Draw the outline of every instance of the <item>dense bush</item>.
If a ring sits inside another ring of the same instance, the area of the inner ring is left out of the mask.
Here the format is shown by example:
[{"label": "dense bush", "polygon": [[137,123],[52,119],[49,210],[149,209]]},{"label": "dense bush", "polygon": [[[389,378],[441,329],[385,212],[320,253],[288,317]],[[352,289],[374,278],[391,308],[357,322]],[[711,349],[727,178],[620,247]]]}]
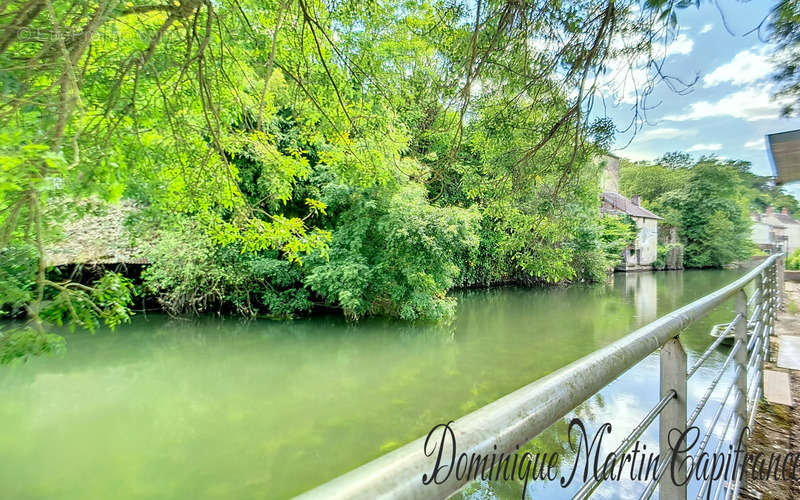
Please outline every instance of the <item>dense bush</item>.
[{"label": "dense bush", "polygon": [[479,219],[477,226],[478,245],[461,251],[455,257],[455,261],[460,271],[454,282],[455,287],[487,287],[515,281],[512,260],[504,255],[500,254],[497,250],[502,235],[497,226],[490,218],[484,216]]},{"label": "dense bush", "polygon": [[147,255],[153,264],[143,273],[145,290],[156,297],[172,313],[226,312],[252,316],[290,317],[309,312],[313,293],[327,305],[341,309],[348,317],[357,318],[371,314],[383,314],[409,319],[440,319],[452,313],[454,301],[445,295],[459,273],[453,256],[474,251],[478,244],[476,232],[477,213],[455,207],[441,208],[428,204],[422,186],[407,184],[401,187],[351,188],[322,171],[315,178],[327,209],[325,224],[333,234],[329,252],[312,254],[301,262],[289,262],[276,251],[244,252],[238,244],[219,245],[191,218],[165,225],[155,242],[148,245]]},{"label": "dense bush", "polygon": [[800,249],[796,249],[786,260],[786,268],[792,270],[800,270]]},{"label": "dense bush", "polygon": [[469,253],[478,248],[477,213],[456,207],[436,207],[428,204],[423,186],[408,184],[396,191],[385,194],[379,189],[374,193],[353,193],[351,206],[336,217],[329,260],[315,265],[304,281],[331,304],[340,307],[348,317],[356,318],[369,314],[384,314],[407,319],[440,319],[453,313],[454,300],[445,295],[460,272],[454,260],[456,255]]},{"label": "dense bush", "polygon": [[152,263],[142,274],[145,293],[155,296],[165,309],[173,314],[221,312],[252,316],[290,317],[307,311],[312,307],[308,291],[302,287],[299,266],[279,257],[278,251],[243,252],[239,244],[218,245],[193,219],[181,219],[166,229],[162,229],[154,242],[147,244],[146,254]]}]

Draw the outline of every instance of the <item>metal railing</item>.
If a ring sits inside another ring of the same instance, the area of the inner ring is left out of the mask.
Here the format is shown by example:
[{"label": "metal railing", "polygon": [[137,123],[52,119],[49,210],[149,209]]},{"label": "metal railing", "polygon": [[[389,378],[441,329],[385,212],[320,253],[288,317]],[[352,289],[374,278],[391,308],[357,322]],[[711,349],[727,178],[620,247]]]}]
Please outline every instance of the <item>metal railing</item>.
[{"label": "metal railing", "polygon": [[[654,477],[645,487],[640,498],[648,498],[659,488],[661,498],[681,500],[687,498],[687,484],[679,485],[665,472],[672,458],[668,437],[670,429],[684,430],[695,423],[729,366],[733,365],[733,377],[698,449],[697,456],[705,450],[718,424],[725,426],[718,443],[718,449],[727,435],[737,436],[746,423],[752,424],[762,392],[761,384],[763,364],[769,355],[769,340],[781,298],[783,275],[783,254],[769,257],[754,269],[732,283],[636,330],[625,337],[491,403],[457,420],[452,426],[460,453],[485,456],[502,453],[513,453],[517,445],[528,442],[650,354],[660,349],[660,400],[620,444],[615,456],[623,454],[658,417],[659,431],[660,461]],[[471,477],[457,478],[451,475],[445,482],[423,484],[423,474],[431,471],[431,458],[424,453],[425,437],[421,438],[301,495],[302,499],[407,498],[447,498],[469,482]],[[735,316],[719,336],[687,371],[687,355],[680,342],[681,331],[733,296],[736,300]],[[724,363],[687,420],[687,381],[732,332],[734,343]],[[733,481],[717,481],[714,498],[720,498],[724,488],[724,498],[737,498],[742,479],[737,475]],[[598,479],[590,478],[578,491],[573,498],[587,498],[600,483]],[[714,485],[710,480],[700,485],[699,499]],[[744,288],[752,283],[754,288],[748,301]]]}]

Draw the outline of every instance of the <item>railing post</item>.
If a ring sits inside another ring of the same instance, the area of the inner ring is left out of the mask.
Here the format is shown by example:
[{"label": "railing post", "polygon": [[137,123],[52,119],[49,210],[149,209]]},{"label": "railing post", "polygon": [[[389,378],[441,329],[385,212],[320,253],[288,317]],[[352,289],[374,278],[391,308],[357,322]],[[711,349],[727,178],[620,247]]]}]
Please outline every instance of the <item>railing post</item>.
[{"label": "railing post", "polygon": [[[738,322],[734,330],[735,340],[739,347],[734,357],[734,360],[739,371],[736,382],[740,397],[736,409],[737,416],[741,425],[746,425],[747,419],[747,384],[748,338],[747,332],[748,328],[747,296],[742,289],[736,294],[736,313],[741,315],[741,319]],[[760,284],[761,279],[760,274],[756,279],[756,287]]]},{"label": "railing post", "polygon": [[768,304],[769,307],[768,322],[763,341],[765,345],[764,356],[764,362],[769,361],[770,351],[770,338],[772,334],[774,323],[777,319],[778,311],[780,306],[782,283],[779,290],[779,276],[783,277],[783,272],[779,264],[781,262],[779,257],[769,268],[770,300]]},{"label": "railing post", "polygon": [[[756,310],[759,304],[762,304],[761,315],[765,310],[769,311],[770,289],[770,273],[768,268],[757,275],[754,280],[754,289],[753,294],[759,294],[758,301],[753,303],[753,309]],[[759,318],[753,318],[757,321]]]},{"label": "railing post", "polygon": [[784,272],[785,254],[779,255],[774,264],[775,268],[777,293],[776,318],[778,311],[782,310],[783,306],[784,280]]},{"label": "railing post", "polygon": [[769,318],[771,323],[777,316],[777,310],[776,312],[777,304],[777,261],[769,268],[770,282],[770,314]]},{"label": "railing post", "polygon": [[782,261],[777,258],[772,267],[774,278],[773,284],[774,300],[773,308],[774,312],[774,319],[777,320],[780,304],[782,300],[783,284],[782,277],[783,273],[783,269],[780,265]]},{"label": "railing post", "polygon": [[[772,266],[766,269],[755,278],[755,290],[761,289],[760,299],[753,305],[753,309],[757,310],[760,303],[761,308],[759,313],[760,317],[765,319],[761,323],[761,330],[759,334],[762,338],[766,338],[766,343],[762,342],[761,347],[761,351],[766,354],[769,348],[768,335],[764,335],[769,329],[769,325],[771,321],[772,313],[771,307],[773,294],[772,285]],[[760,318],[755,318],[757,324]],[[751,355],[756,356],[755,352]]]},{"label": "railing post", "polygon": [[771,278],[770,282],[771,290],[771,295],[770,308],[771,312],[770,317],[770,321],[773,322],[777,318],[778,296],[778,270],[777,259],[770,267],[770,274]]},{"label": "railing post", "polygon": [[[671,391],[675,390],[676,396],[664,409],[659,417],[659,432],[660,456],[665,459],[671,451],[670,440],[670,432],[672,432],[673,445],[680,434],[684,433],[686,428],[687,414],[686,389],[687,357],[678,337],[674,337],[665,343],[660,350],[660,394],[662,399]],[[684,484],[680,486],[675,484],[670,472],[665,472],[659,484],[660,492],[660,498],[675,500],[685,500],[687,496],[685,477],[681,476],[674,478]],[[685,464],[685,453],[680,453],[674,459],[676,464]],[[686,474],[685,468],[681,467],[675,474]]]},{"label": "railing post", "polygon": [[[774,322],[777,318],[777,275],[778,265],[777,260],[766,270],[766,275],[767,279],[766,284],[769,290],[769,299],[763,304],[768,308],[763,331],[761,334],[763,347],[761,364],[757,367],[761,375],[761,392],[763,395],[764,387],[763,373],[765,364],[769,361],[770,353],[770,339],[772,334]],[[758,401],[753,402],[754,407],[757,405]]]}]

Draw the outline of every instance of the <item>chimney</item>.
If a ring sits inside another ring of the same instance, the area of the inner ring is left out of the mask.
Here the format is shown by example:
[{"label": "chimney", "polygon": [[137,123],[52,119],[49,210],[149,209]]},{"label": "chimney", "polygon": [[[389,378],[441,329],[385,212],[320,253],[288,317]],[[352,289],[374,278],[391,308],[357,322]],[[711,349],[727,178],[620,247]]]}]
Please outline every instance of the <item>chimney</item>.
[{"label": "chimney", "polygon": [[619,192],[619,173],[620,161],[617,157],[606,155],[602,159],[605,163],[605,168],[601,177],[601,191],[617,193]]},{"label": "chimney", "polygon": [[769,207],[766,207],[765,214],[768,216],[772,215],[773,211],[771,206],[767,206]]},{"label": "chimney", "polygon": [[641,196],[639,195],[634,195],[631,197],[631,201],[634,205],[639,206],[640,206]]},{"label": "chimney", "polygon": [[781,213],[783,215],[789,215],[787,207],[783,207]]}]

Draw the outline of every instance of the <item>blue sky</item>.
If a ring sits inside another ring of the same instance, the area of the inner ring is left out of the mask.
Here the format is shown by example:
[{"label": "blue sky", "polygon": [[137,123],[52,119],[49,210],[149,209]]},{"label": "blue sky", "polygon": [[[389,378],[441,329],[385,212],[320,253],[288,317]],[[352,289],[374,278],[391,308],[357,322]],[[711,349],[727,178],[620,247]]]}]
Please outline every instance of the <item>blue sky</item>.
[{"label": "blue sky", "polygon": [[[684,95],[673,92],[663,83],[657,86],[647,102],[659,105],[647,113],[649,124],[639,131],[628,146],[631,134],[618,134],[615,154],[634,160],[652,160],[669,151],[685,150],[696,156],[711,154],[726,158],[752,161],[754,172],[767,176],[771,170],[764,143],[764,134],[800,128],[800,118],[780,118],[780,105],[771,99],[774,88],[770,75],[772,68],[768,55],[773,48],[756,33],[744,34],[756,27],[775,2],[760,1],[742,2],[719,0],[719,9],[705,1],[700,8],[691,7],[679,12],[679,35],[670,48],[664,69],[666,73],[690,81],[699,77],[690,92]],[[632,112],[624,104],[606,111],[619,127],[631,120]],[[800,199],[800,182],[789,186],[789,191]],[[733,35],[723,25],[723,18]]]}]

